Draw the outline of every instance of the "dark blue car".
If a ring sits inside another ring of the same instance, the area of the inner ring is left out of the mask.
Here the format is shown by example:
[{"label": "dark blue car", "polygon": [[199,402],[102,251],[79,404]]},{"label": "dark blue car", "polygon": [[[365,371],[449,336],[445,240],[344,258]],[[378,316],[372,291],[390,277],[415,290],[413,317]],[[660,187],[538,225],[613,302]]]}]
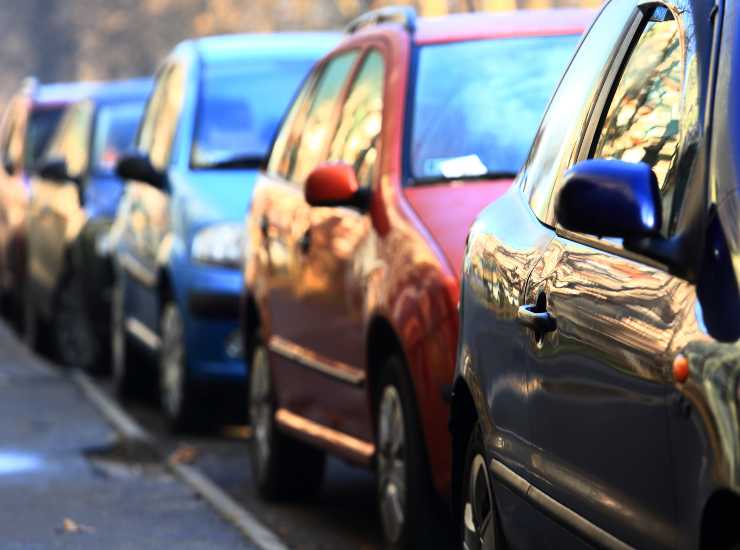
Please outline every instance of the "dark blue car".
[{"label": "dark blue car", "polygon": [[67,107],[31,180],[27,228],[27,278],[24,296],[24,332],[28,342],[39,347],[46,347],[60,362],[90,370],[103,370],[108,364],[107,342],[109,338],[111,267],[109,256],[101,246],[114,217],[124,184],[113,171],[119,156],[131,147],[151,85],[151,79],[137,79],[93,86],[85,98]]},{"label": "dark blue car", "polygon": [[239,332],[238,301],[242,285],[240,262],[245,244],[242,240],[243,226],[257,171],[270,147],[273,134],[297,88],[313,64],[337,42],[336,36],[315,34],[278,34],[213,37],[178,44],[161,67],[136,140],[136,152],[120,160],[119,173],[129,181],[111,236],[115,249],[116,277],[113,312],[113,367],[115,384],[122,396],[157,387],[164,413],[175,430],[214,416],[204,412],[232,415],[230,396],[244,397],[245,368]]},{"label": "dark blue car", "polygon": [[740,60],[740,4],[734,0],[609,0],[583,40],[547,110],[524,168],[510,191],[488,207],[471,227],[464,261],[460,307],[461,333],[452,405],[455,516],[464,548],[665,548],[730,550],[740,547],[740,347],[740,99],[737,67]]}]

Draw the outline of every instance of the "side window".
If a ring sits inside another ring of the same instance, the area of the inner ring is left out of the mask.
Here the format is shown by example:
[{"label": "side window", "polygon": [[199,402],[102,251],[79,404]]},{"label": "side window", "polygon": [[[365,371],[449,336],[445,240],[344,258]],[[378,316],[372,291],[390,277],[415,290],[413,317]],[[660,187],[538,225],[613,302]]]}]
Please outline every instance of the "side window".
[{"label": "side window", "polygon": [[558,87],[542,120],[520,179],[522,191],[536,216],[542,221],[551,225],[555,222],[550,209],[550,201],[556,184],[574,160],[590,107],[601,90],[602,74],[615,48],[620,45],[623,33],[634,16],[635,0],[612,0],[606,4],[581,43]]},{"label": "side window", "polygon": [[86,173],[89,161],[89,150],[92,107],[89,102],[84,102],[73,105],[67,109],[45,155],[50,158],[60,158],[66,160],[68,173],[74,176],[81,176]]},{"label": "side window", "polygon": [[137,142],[138,148],[149,154],[151,162],[157,169],[162,170],[167,169],[177,128],[180,111],[183,103],[185,76],[185,69],[180,63],[173,63],[163,68],[159,75],[152,95],[148,103]]},{"label": "side window", "polygon": [[14,103],[9,109],[4,120],[0,145],[0,156],[5,166],[16,166],[20,159],[17,149],[16,143],[18,140],[17,136],[20,132],[19,123],[19,117],[20,111]]},{"label": "side window", "polygon": [[333,127],[333,119],[335,115],[338,100],[350,72],[356,60],[358,53],[354,51],[339,55],[328,62],[324,68],[315,88],[297,146],[294,153],[295,157],[292,168],[289,174],[289,179],[302,185],[312,169],[323,160],[322,156],[325,152]]},{"label": "side window", "polygon": [[336,133],[330,147],[328,160],[346,162],[354,167],[360,186],[366,187],[371,185],[375,178],[379,152],[379,141],[382,125],[385,64],[382,54],[374,49],[366,57],[353,83],[342,109]]},{"label": "side window", "polygon": [[684,66],[679,24],[666,7],[656,7],[653,11],[625,64],[600,128],[592,157],[617,159],[629,162],[645,162],[652,166],[664,199],[664,212],[669,212],[677,164]]}]

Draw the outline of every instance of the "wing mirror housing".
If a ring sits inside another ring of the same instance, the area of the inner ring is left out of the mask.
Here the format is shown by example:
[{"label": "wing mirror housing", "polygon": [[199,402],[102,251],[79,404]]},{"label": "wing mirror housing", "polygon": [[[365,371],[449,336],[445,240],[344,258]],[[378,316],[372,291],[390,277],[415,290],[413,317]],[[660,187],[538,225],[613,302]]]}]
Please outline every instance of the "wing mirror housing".
[{"label": "wing mirror housing", "polygon": [[39,167],[37,173],[43,179],[61,183],[66,182],[80,183],[80,178],[69,174],[66,162],[63,158],[53,157],[43,161]]},{"label": "wing mirror housing", "polygon": [[370,192],[359,187],[354,169],[346,163],[323,163],[314,169],[309,175],[307,179],[304,192],[307,203],[312,206],[335,207],[343,206],[355,208],[364,212],[370,208]]},{"label": "wing mirror housing", "polygon": [[656,177],[649,165],[645,163],[631,163],[615,160],[599,160],[595,159],[581,162],[574,166],[565,176],[564,182],[555,199],[555,213],[558,223],[566,229],[600,237],[618,237],[626,240],[655,237],[659,235],[662,223],[662,204]]},{"label": "wing mirror housing", "polygon": [[153,166],[148,156],[140,152],[129,152],[121,157],[116,163],[115,172],[122,180],[135,180],[147,183],[159,189],[164,189],[166,186],[166,180],[165,175]]}]

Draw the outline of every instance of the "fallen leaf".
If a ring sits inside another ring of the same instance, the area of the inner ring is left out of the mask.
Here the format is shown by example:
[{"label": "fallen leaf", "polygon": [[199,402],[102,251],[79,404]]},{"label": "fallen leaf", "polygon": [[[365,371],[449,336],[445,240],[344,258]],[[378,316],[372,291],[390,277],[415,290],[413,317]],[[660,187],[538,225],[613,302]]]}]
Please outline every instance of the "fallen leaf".
[{"label": "fallen leaf", "polygon": [[76,522],[70,518],[64,518],[61,529],[63,533],[73,534],[82,533],[94,533],[94,528]]},{"label": "fallen leaf", "polygon": [[169,461],[173,464],[192,464],[197,459],[199,452],[197,448],[189,445],[180,445],[170,456]]}]

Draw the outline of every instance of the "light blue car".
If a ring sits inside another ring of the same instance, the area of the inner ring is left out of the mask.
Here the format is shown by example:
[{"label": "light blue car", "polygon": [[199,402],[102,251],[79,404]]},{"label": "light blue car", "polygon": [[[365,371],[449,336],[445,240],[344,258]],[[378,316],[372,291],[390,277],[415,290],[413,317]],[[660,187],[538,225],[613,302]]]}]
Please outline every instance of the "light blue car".
[{"label": "light blue car", "polygon": [[270,148],[274,133],[297,89],[315,62],[339,41],[334,34],[298,33],[213,37],[183,42],[168,56],[157,73],[155,85],[139,129],[135,151],[118,161],[118,172],[128,183],[109,238],[115,259],[112,325],[112,352],[114,384],[123,397],[146,392],[158,396],[171,429],[180,430],[243,416],[245,369],[239,332],[238,302],[243,280],[239,267],[244,245],[241,237],[257,171]]}]

